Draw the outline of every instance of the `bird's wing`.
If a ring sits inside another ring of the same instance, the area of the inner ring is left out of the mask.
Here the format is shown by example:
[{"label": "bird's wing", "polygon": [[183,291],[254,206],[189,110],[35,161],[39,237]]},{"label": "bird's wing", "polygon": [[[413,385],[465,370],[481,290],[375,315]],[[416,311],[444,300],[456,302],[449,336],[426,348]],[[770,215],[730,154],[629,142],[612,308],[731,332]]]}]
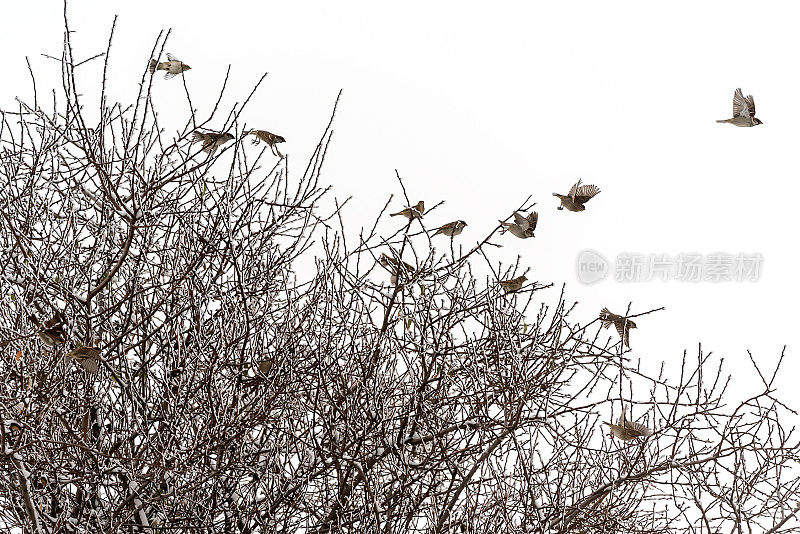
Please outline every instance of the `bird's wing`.
[{"label": "bird's wing", "polygon": [[534,212],[528,215],[526,220],[527,224],[529,230],[535,230],[536,227],[538,222],[538,212]]},{"label": "bird's wing", "polygon": [[755,114],[749,110],[748,103],[743,94],[741,88],[739,88],[734,92],[733,105],[733,117],[742,116],[748,118]]},{"label": "bird's wing", "polygon": [[183,62],[170,53],[167,53],[166,55],[169,61],[173,61],[182,63]]},{"label": "bird's wing", "polygon": [[754,99],[752,95],[748,95],[745,100],[747,104],[749,110],[750,118],[754,118],[756,113],[754,101]]},{"label": "bird's wing", "polygon": [[577,193],[580,187],[581,187],[582,179],[579,179],[572,187],[569,192],[568,196],[574,200],[575,200],[575,196]]},{"label": "bird's wing", "polygon": [[528,229],[529,224],[528,219],[518,212],[514,211],[514,218],[515,222],[523,231]]},{"label": "bird's wing", "polygon": [[93,374],[98,372],[99,368],[98,360],[94,358],[87,357],[79,361],[79,363],[88,373]]},{"label": "bird's wing", "polygon": [[176,76],[179,73],[166,71],[164,78],[168,80]]},{"label": "bird's wing", "polygon": [[620,337],[625,341],[627,337],[626,334],[628,329],[625,328],[624,321],[616,321],[615,320],[614,325]]},{"label": "bird's wing", "polygon": [[630,421],[625,421],[625,428],[630,431],[634,433],[638,436],[646,437],[652,435],[652,430],[646,426],[642,424]]},{"label": "bird's wing", "polygon": [[585,203],[599,193],[600,189],[594,185],[584,185],[578,188],[574,195],[574,201],[581,204]]}]

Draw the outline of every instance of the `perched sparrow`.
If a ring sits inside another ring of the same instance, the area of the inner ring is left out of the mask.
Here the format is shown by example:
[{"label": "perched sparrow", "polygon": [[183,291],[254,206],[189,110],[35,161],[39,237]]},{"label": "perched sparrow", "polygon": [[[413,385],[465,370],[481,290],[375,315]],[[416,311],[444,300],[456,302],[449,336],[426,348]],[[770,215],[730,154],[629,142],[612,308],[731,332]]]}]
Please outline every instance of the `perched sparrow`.
[{"label": "perched sparrow", "polygon": [[599,316],[603,328],[607,328],[613,324],[624,343],[626,347],[630,348],[629,341],[629,330],[632,329],[637,328],[637,325],[631,320],[619,315],[610,312],[607,308],[603,308]]},{"label": "perched sparrow", "polygon": [[284,143],[285,140],[282,136],[274,134],[264,130],[252,130],[247,134],[256,136],[252,143],[256,145],[260,141],[266,142],[270,147],[273,153],[281,158],[284,157],[275,145],[279,143]]},{"label": "perched sparrow", "polygon": [[268,374],[272,366],[272,362],[270,359],[266,359],[261,361],[258,365],[258,369],[261,373],[265,375]]},{"label": "perched sparrow", "polygon": [[499,221],[503,228],[502,234],[508,231],[518,238],[523,239],[534,237],[534,233],[538,220],[538,213],[534,211],[528,215],[524,216],[518,212],[514,212],[514,223],[508,223],[501,221]]},{"label": "perched sparrow", "polygon": [[96,346],[80,346],[67,354],[67,357],[75,361],[83,367],[88,373],[92,374],[97,373],[99,369],[100,353],[100,349]]},{"label": "perched sparrow", "polygon": [[615,437],[624,441],[628,441],[633,440],[639,437],[648,437],[652,435],[653,431],[644,425],[626,420],[623,414],[618,420],[617,424],[609,423],[603,423],[611,427],[611,434]]},{"label": "perched sparrow", "polygon": [[390,216],[403,216],[410,220],[416,218],[421,218],[424,214],[424,201],[419,201],[416,205],[407,208],[401,211],[396,213],[390,214]]},{"label": "perched sparrow", "polygon": [[586,210],[584,204],[600,192],[599,188],[594,185],[581,185],[582,180],[578,180],[572,187],[568,195],[563,195],[556,193],[552,194],[560,199],[561,205],[556,208],[559,210],[566,209],[570,211],[577,212]]},{"label": "perched sparrow", "polygon": [[740,87],[734,92],[733,103],[733,119],[717,120],[716,123],[727,123],[732,124],[738,127],[750,127],[763,124],[762,121],[755,117],[756,112],[753,95],[744,96]]},{"label": "perched sparrow", "polygon": [[217,149],[230,140],[234,139],[233,135],[229,133],[201,132],[193,132],[193,142],[202,142],[202,150],[212,155]]},{"label": "perched sparrow", "polygon": [[56,311],[53,317],[42,325],[38,319],[33,315],[29,315],[29,319],[39,328],[38,334],[41,340],[48,346],[53,346],[64,343],[66,339],[65,326],[65,322],[63,316],[60,311]]},{"label": "perched sparrow", "polygon": [[467,223],[461,220],[457,220],[443,225],[433,234],[434,236],[442,234],[449,237],[453,237],[461,234],[463,230],[467,225]]},{"label": "perched sparrow", "polygon": [[191,67],[178,59],[168,52],[167,55],[168,61],[164,62],[159,62],[154,59],[150,59],[149,70],[152,75],[158,70],[162,70],[166,71],[164,79],[169,79],[183,72],[191,69]]},{"label": "perched sparrow", "polygon": [[525,275],[521,275],[521,276],[508,280],[498,282],[499,284],[504,290],[506,294],[516,292],[520,290],[527,278]]},{"label": "perched sparrow", "polygon": [[415,272],[415,268],[406,262],[401,261],[382,253],[379,258],[378,262],[389,271],[391,276],[390,281],[392,285],[396,285],[398,282],[398,277],[401,273],[407,276]]}]

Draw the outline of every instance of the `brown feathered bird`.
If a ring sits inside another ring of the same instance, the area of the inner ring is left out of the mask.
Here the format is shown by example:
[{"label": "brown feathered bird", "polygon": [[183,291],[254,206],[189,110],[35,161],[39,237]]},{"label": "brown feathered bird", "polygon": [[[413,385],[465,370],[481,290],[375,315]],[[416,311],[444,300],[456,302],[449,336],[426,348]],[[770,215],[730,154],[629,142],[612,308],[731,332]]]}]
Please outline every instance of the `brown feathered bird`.
[{"label": "brown feathered bird", "polygon": [[514,293],[520,290],[527,278],[524,274],[520,276],[509,280],[500,281],[497,283],[502,287],[506,294],[510,293]]},{"label": "brown feathered bird", "polygon": [[398,278],[401,274],[407,277],[415,272],[415,268],[411,265],[403,261],[394,258],[382,253],[377,261],[390,272],[390,283],[395,286],[398,282]]},{"label": "brown feathered bird", "polygon": [[538,222],[538,213],[534,211],[526,216],[514,211],[514,223],[508,223],[501,221],[499,221],[503,229],[501,235],[507,231],[518,238],[523,239],[535,237],[534,232]]},{"label": "brown feathered bird", "polygon": [[734,93],[733,102],[733,117],[729,119],[717,120],[716,123],[727,123],[732,124],[738,127],[750,127],[763,124],[761,120],[755,117],[756,112],[753,95],[744,96],[741,88],[737,88]]},{"label": "brown feathered bird", "polygon": [[642,424],[626,420],[623,414],[621,415],[616,424],[612,423],[603,423],[611,427],[611,434],[615,437],[624,441],[629,441],[641,437],[645,438],[651,436],[654,432],[649,428]]},{"label": "brown feathered bird", "polygon": [[96,345],[100,342],[97,340],[94,346],[81,345],[67,354],[67,357],[75,361],[86,371],[91,374],[97,373],[99,369],[99,365],[101,350]]},{"label": "brown feathered bird", "polygon": [[458,220],[443,225],[437,229],[433,236],[441,234],[449,237],[453,237],[461,234],[463,230],[467,225],[466,221]]},{"label": "brown feathered bird", "polygon": [[212,154],[220,147],[227,142],[234,139],[233,135],[229,133],[203,132],[193,132],[193,142],[202,142],[202,150],[210,154]]},{"label": "brown feathered bird", "polygon": [[575,212],[585,211],[585,203],[598,194],[600,190],[596,185],[582,185],[582,180],[578,180],[572,187],[567,196],[556,193],[552,194],[560,199],[561,205],[556,208],[559,210],[565,209]]},{"label": "brown feathered bird", "polygon": [[164,62],[159,62],[154,59],[150,59],[149,70],[152,75],[157,71],[161,70],[166,71],[164,78],[166,79],[170,79],[175,76],[188,70],[192,70],[190,66],[184,63],[168,52],[167,55],[168,61]]},{"label": "brown feathered bird", "polygon": [[37,333],[42,341],[47,345],[51,347],[65,342],[66,338],[65,328],[66,324],[63,316],[60,311],[56,311],[53,317],[41,324],[38,318],[33,315],[29,315],[29,318],[39,329]]},{"label": "brown feathered bird", "polygon": [[402,211],[395,213],[389,215],[391,216],[403,216],[410,220],[417,218],[422,218],[425,212],[424,201],[419,201],[416,205],[406,208]]},{"label": "brown feathered bird", "polygon": [[252,130],[247,134],[255,136],[252,143],[256,144],[263,141],[269,145],[273,154],[282,158],[285,157],[281,154],[276,145],[279,143],[284,143],[285,139],[279,135],[271,133],[265,130]]},{"label": "brown feathered bird", "polygon": [[599,315],[602,327],[607,328],[613,324],[626,347],[630,348],[629,341],[629,335],[630,329],[638,328],[637,327],[636,323],[625,317],[610,312],[607,308],[603,308]]}]

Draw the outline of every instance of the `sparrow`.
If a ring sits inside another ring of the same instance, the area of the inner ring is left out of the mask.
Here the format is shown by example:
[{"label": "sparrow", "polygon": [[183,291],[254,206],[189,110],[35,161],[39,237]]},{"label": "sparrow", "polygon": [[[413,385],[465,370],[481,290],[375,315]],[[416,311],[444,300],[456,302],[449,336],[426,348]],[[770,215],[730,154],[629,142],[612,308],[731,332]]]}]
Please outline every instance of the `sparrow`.
[{"label": "sparrow", "polygon": [[176,75],[191,69],[191,67],[181,61],[171,54],[167,53],[168,62],[159,62],[154,59],[150,59],[149,70],[152,75],[158,70],[162,70],[166,71],[164,78],[166,79],[170,79]]},{"label": "sparrow", "polygon": [[202,142],[203,147],[202,150],[212,155],[217,149],[230,140],[234,139],[233,135],[229,133],[201,132],[193,132],[193,142]]},{"label": "sparrow", "polygon": [[626,347],[630,348],[629,341],[629,330],[637,327],[636,323],[625,317],[612,313],[607,308],[603,308],[598,316],[600,320],[603,328],[607,328],[613,324],[624,343]]},{"label": "sparrow", "polygon": [[407,208],[401,211],[396,213],[390,214],[390,216],[403,216],[410,220],[417,218],[421,218],[424,214],[424,201],[419,201],[416,205]]},{"label": "sparrow", "polygon": [[390,279],[391,285],[396,285],[398,281],[398,277],[401,273],[410,275],[415,272],[415,268],[411,265],[405,262],[401,261],[382,253],[378,261],[382,266],[388,269],[391,275]]},{"label": "sparrow", "polygon": [[272,366],[272,362],[270,359],[266,359],[261,361],[258,365],[258,369],[261,373],[265,375],[268,374]]},{"label": "sparrow", "polygon": [[449,237],[453,237],[461,234],[463,230],[467,225],[466,221],[458,220],[443,225],[437,229],[433,236],[437,235],[442,234]]},{"label": "sparrow", "polygon": [[514,293],[520,290],[527,278],[524,274],[520,276],[509,280],[499,281],[498,283],[504,290],[506,294],[510,293]]},{"label": "sparrow", "polygon": [[499,221],[503,229],[501,233],[508,231],[518,238],[523,239],[534,237],[534,233],[538,220],[538,213],[534,211],[528,215],[524,216],[518,212],[514,211],[514,223],[508,223],[501,221]]},{"label": "sparrow", "polygon": [[256,137],[251,143],[255,145],[262,141],[266,142],[270,146],[272,153],[282,158],[284,157],[275,145],[279,143],[283,143],[286,141],[282,136],[274,134],[264,130],[251,130],[247,133]]},{"label": "sparrow", "polygon": [[653,431],[644,425],[634,422],[626,420],[623,414],[619,418],[617,424],[611,423],[603,423],[611,427],[611,434],[615,437],[624,441],[628,441],[633,440],[639,437],[648,437],[652,435]]},{"label": "sparrow", "polygon": [[586,210],[584,204],[599,193],[600,189],[594,185],[581,185],[582,180],[579,179],[572,187],[568,195],[563,195],[556,193],[552,194],[560,199],[561,205],[556,208],[559,210],[566,209],[570,211],[577,212]]},{"label": "sparrow", "polygon": [[65,342],[66,338],[65,325],[65,321],[60,311],[56,311],[53,317],[42,325],[38,319],[33,315],[29,315],[29,319],[39,328],[38,334],[41,340],[47,345],[51,347]]},{"label": "sparrow", "polygon": [[738,127],[750,127],[763,124],[762,121],[755,117],[756,112],[753,95],[744,96],[740,87],[734,92],[733,103],[733,118],[715,121],[718,123],[727,123],[732,124]]},{"label": "sparrow", "polygon": [[[67,357],[77,362],[86,371],[91,374],[97,373],[99,369],[100,353],[100,349],[96,346],[85,346],[81,345],[67,354]],[[95,344],[99,343],[98,339]]]}]

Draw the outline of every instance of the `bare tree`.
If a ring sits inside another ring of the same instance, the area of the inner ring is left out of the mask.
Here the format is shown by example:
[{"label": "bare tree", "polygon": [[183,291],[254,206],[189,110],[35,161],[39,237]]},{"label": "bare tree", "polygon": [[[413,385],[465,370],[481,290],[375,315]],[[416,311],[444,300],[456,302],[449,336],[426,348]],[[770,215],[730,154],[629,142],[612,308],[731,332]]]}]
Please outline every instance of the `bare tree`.
[{"label": "bare tree", "polygon": [[[784,420],[791,411],[774,396],[773,387],[783,355],[771,373],[752,360],[763,389],[734,405],[722,367],[703,350],[666,370],[640,363],[619,338],[609,338],[598,317],[582,325],[563,291],[532,280],[508,294],[496,282],[526,273],[520,263],[503,266],[490,258],[502,224],[473,246],[462,247],[459,236],[436,236],[426,222],[437,206],[405,221],[390,220],[394,233],[382,235],[389,202],[371,227],[353,236],[337,203],[329,203],[320,177],[332,134],[333,115],[302,174],[289,176],[289,158],[244,143],[246,99],[223,114],[219,101],[205,120],[191,111],[181,132],[167,136],[156,114],[149,60],[160,57],[168,34],[159,36],[150,58],[143,58],[138,99],[130,106],[105,102],[106,74],[111,47],[89,60],[105,62],[96,123],[77,88],[76,71],[86,62],[74,60],[68,25],[60,64],[63,83],[46,112],[37,96],[2,114],[0,336],[0,526],[26,532],[533,532],[537,533],[644,532],[799,532],[800,486],[794,468],[799,448]],[[611,437],[604,425],[620,418],[654,430],[622,441]],[[228,143],[193,143],[203,131],[231,135]],[[649,314],[629,312],[622,320]]]}]

